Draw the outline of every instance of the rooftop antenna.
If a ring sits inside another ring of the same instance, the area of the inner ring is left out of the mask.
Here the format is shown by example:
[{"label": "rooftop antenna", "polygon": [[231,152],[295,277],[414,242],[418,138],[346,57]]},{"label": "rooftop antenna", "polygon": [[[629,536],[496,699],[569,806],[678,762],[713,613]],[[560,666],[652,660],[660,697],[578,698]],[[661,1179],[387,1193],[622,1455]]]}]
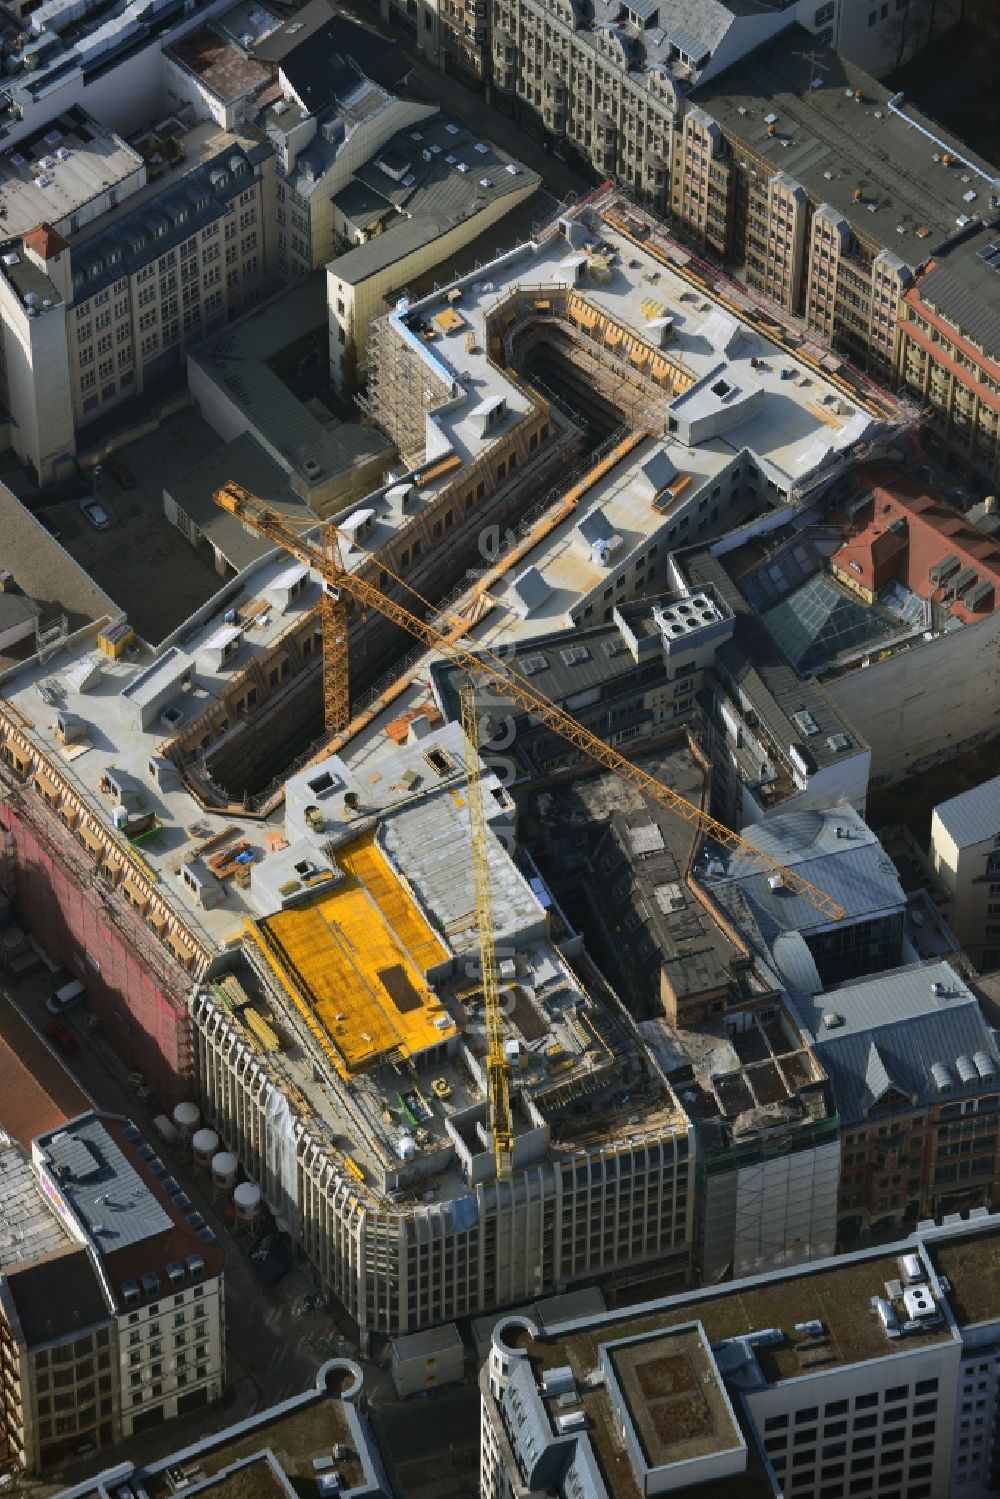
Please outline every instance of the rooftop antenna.
[{"label": "rooftop antenna", "polygon": [[814,90],[822,87],[825,80],[824,76],[830,69],[830,63],[823,61],[824,51],[818,48],[807,52],[801,52],[794,54],[807,61],[809,65],[809,89]]}]

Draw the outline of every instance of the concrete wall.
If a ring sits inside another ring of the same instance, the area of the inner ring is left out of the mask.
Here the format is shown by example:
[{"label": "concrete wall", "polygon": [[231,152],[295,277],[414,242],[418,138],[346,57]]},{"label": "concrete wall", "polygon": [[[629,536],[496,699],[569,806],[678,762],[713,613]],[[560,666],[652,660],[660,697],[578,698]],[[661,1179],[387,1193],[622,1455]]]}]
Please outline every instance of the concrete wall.
[{"label": "concrete wall", "polygon": [[1000,614],[1000,610],[982,621],[915,646],[844,677],[823,681],[829,697],[871,746],[871,778],[874,785],[901,778],[975,740],[1000,734]]}]

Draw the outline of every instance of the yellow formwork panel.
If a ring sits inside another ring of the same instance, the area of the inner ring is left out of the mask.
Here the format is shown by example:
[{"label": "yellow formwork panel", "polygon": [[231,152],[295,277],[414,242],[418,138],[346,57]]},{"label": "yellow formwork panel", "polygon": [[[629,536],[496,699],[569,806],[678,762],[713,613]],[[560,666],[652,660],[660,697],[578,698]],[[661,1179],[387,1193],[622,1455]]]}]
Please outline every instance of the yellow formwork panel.
[{"label": "yellow formwork panel", "polygon": [[366,1069],[391,1052],[407,1058],[437,1044],[455,1032],[451,1018],[427,988],[426,972],[448,953],[369,833],[336,854],[346,880],[300,905],[281,911],[261,922],[274,953],[287,961],[290,972],[286,988],[300,1006],[303,996],[311,1006],[310,1019],[322,1029],[347,1073]]}]

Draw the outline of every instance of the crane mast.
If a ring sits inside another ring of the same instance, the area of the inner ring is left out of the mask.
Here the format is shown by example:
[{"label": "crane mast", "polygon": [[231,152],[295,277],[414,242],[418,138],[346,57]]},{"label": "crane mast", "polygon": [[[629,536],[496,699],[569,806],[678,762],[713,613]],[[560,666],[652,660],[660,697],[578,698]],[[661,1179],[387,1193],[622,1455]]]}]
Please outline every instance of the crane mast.
[{"label": "crane mast", "polygon": [[494,1145],[497,1180],[509,1179],[513,1165],[514,1137],[510,1107],[510,1069],[504,1050],[489,869],[487,825],[483,800],[474,687],[469,683],[461,691],[461,719],[465,742],[465,767],[471,839],[472,865],[476,915],[479,938],[481,986],[487,1037],[486,1061],[490,1122]]},{"label": "crane mast", "polygon": [[[319,573],[324,591],[339,611],[331,617],[335,634],[328,652],[324,641],[324,694],[328,728],[346,727],[348,698],[346,595],[362,607],[370,608],[464,670],[470,677],[485,678],[508,699],[597,763],[626,780],[651,799],[769,875],[776,876],[784,888],[808,900],[829,923],[843,920],[846,911],[837,901],[793,870],[788,868],[624,756],[530,684],[512,665],[484,647],[476,651],[450,638],[359,573],[344,569],[335,526],[326,524],[321,545],[295,531],[286,521],[243,487],[230,483],[216,492],[215,502],[258,534],[285,548],[290,554]],[[392,573],[380,557],[379,566],[404,587],[409,587]],[[337,723],[330,721],[331,704],[338,708]],[[429,610],[431,606],[411,589],[418,602]]]}]

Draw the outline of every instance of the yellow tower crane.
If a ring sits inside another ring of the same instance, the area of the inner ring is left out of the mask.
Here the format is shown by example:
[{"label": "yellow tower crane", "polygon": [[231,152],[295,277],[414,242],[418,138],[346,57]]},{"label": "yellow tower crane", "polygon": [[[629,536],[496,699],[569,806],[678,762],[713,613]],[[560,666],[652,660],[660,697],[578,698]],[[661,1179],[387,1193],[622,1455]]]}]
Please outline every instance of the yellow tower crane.
[{"label": "yellow tower crane", "polygon": [[[335,526],[327,524],[320,544],[294,530],[287,521],[242,487],[230,483],[215,493],[215,502],[257,534],[280,545],[321,576],[325,595],[337,609],[334,640],[324,647],[324,696],[328,728],[346,727],[348,688],[346,595],[364,608],[370,608],[476,678],[484,678],[508,700],[596,762],[629,782],[649,798],[777,880],[788,890],[806,899],[831,923],[843,920],[844,907],[796,871],[791,870],[627,758],[535,688],[512,664],[484,648],[474,650],[447,636],[357,572],[344,569]],[[434,607],[393,572],[381,556],[377,565],[432,615]],[[329,716],[330,704],[337,704],[341,715],[334,724]]]},{"label": "yellow tower crane", "polygon": [[511,1115],[509,1090],[510,1070],[504,1050],[489,869],[487,826],[482,792],[475,691],[470,682],[461,691],[461,719],[465,742],[465,764],[471,839],[473,878],[480,953],[481,986],[487,1037],[486,1063],[490,1120],[498,1180],[510,1179],[513,1165],[514,1137]]}]

